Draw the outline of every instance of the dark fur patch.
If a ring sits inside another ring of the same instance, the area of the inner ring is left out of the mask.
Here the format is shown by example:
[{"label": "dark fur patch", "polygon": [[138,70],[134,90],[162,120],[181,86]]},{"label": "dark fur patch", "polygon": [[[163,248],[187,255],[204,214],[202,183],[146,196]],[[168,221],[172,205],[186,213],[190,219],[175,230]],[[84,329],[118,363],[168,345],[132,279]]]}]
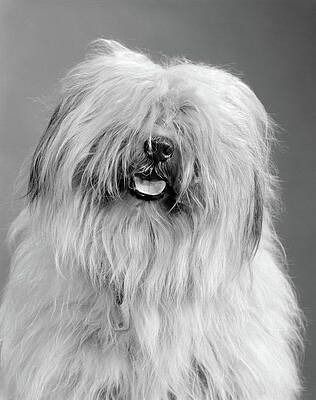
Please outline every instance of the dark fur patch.
[{"label": "dark fur patch", "polygon": [[254,180],[253,205],[253,210],[249,210],[249,218],[246,224],[245,233],[245,240],[247,244],[247,252],[246,256],[253,257],[256,253],[260,240],[262,231],[263,215],[263,196],[259,180],[257,175],[255,172],[254,176]]},{"label": "dark fur patch", "polygon": [[255,173],[254,180],[254,188],[255,186],[254,195],[254,211],[253,216],[252,235],[254,239],[254,249],[255,251],[257,247],[260,240],[262,230],[263,216],[263,197],[262,192],[258,178],[256,174]]},{"label": "dark fur patch", "polygon": [[39,194],[45,191],[45,186],[46,177],[41,177],[43,160],[45,156],[47,150],[54,139],[58,130],[61,120],[60,116],[61,110],[61,103],[55,109],[52,115],[47,128],[45,132],[41,138],[33,156],[31,166],[27,195],[32,203],[39,195]]},{"label": "dark fur patch", "polygon": [[170,391],[169,391],[167,395],[168,396],[168,400],[177,400],[177,398],[175,394]]}]

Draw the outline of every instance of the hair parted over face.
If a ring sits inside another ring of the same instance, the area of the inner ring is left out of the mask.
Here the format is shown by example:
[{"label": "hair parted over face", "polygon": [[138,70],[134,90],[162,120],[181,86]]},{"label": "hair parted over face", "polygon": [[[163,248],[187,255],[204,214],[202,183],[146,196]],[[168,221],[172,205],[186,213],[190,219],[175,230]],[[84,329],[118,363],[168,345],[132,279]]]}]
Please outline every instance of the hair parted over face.
[{"label": "hair parted over face", "polygon": [[153,62],[145,55],[131,50],[113,41],[99,40],[94,43],[92,51],[83,62],[71,70],[62,83],[60,99],[33,157],[28,192],[31,213],[41,215],[38,221],[48,240],[54,243],[56,261],[63,272],[82,270],[98,290],[108,283],[124,286],[125,296],[143,295],[152,299],[165,296],[179,300],[189,293],[195,296],[202,296],[215,290],[239,268],[254,256],[262,231],[262,226],[269,223],[265,210],[271,207],[273,199],[269,161],[271,134],[270,123],[262,105],[251,90],[238,78],[220,68],[191,63],[186,60],[171,60],[161,65]]}]

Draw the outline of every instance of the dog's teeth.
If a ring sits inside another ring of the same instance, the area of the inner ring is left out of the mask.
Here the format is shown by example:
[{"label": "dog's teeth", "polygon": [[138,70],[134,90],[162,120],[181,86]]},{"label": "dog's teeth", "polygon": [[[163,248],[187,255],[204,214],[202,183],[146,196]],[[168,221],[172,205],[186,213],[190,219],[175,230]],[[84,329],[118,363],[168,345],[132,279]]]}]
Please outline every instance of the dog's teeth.
[{"label": "dog's teeth", "polygon": [[157,195],[161,193],[162,193],[166,186],[166,182],[162,180],[144,180],[138,177],[134,178],[135,183],[135,187],[138,192],[149,195]]}]

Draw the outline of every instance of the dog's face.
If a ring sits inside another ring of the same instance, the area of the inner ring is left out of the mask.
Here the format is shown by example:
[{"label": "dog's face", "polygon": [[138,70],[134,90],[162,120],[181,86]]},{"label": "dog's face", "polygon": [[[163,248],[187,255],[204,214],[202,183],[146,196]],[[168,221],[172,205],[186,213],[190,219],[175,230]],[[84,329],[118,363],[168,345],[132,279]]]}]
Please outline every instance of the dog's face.
[{"label": "dog's face", "polygon": [[199,279],[201,289],[206,274],[200,270],[216,271],[217,276],[208,280],[214,283],[223,272],[218,264],[239,264],[252,257],[260,238],[264,207],[269,203],[269,137],[268,119],[263,107],[251,90],[237,78],[219,69],[177,61],[167,66],[157,65],[141,54],[133,52],[114,42],[98,41],[94,54],[71,71],[64,80],[60,102],[54,113],[34,155],[29,182],[29,196],[33,209],[41,210],[41,219],[45,213],[47,226],[53,229],[60,259],[70,258],[87,270],[93,282],[99,285],[107,279],[125,279],[133,289],[146,279],[155,291],[159,281],[170,290],[185,292],[186,288]]}]

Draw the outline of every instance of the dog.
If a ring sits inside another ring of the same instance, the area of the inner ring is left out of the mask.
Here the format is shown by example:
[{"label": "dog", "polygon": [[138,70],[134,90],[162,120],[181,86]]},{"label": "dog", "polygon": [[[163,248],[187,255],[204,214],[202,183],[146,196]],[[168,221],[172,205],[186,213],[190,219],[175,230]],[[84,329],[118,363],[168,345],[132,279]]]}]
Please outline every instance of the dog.
[{"label": "dog", "polygon": [[224,69],[179,59],[167,59],[158,63],[142,52],[132,50],[114,41],[100,39],[94,42],[85,60],[71,70],[62,81],[58,104],[32,158],[26,193],[26,205],[11,227],[9,237],[14,250],[9,278],[4,294],[0,314],[1,362],[6,400],[289,400],[298,399],[300,391],[299,357],[302,346],[302,318],[273,222],[278,209],[278,180],[270,158],[274,141],[274,125],[253,91],[238,77]]}]

